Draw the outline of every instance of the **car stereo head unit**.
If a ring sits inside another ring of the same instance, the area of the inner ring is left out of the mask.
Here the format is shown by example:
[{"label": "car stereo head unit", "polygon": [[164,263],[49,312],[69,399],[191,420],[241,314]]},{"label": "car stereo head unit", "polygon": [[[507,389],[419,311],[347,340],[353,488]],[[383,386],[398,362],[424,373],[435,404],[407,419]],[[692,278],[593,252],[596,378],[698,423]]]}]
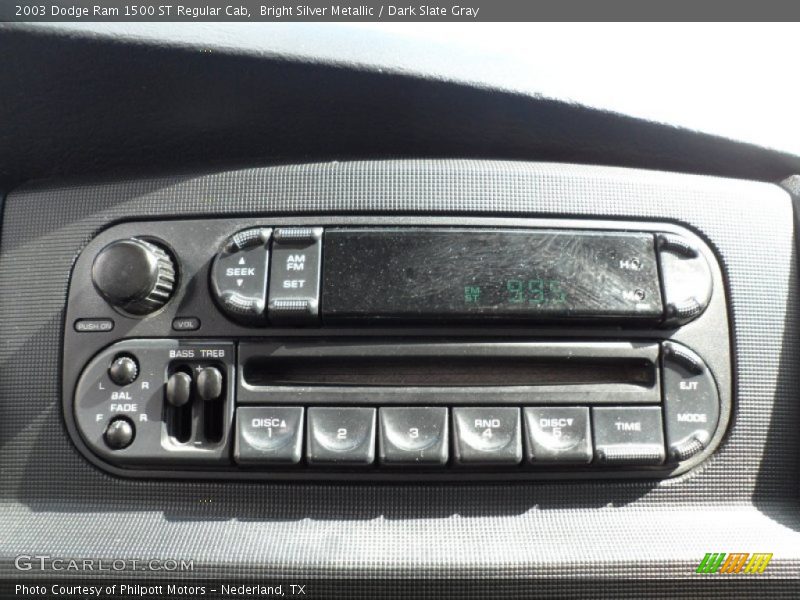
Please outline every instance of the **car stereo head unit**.
[{"label": "car stereo head unit", "polygon": [[139,476],[283,479],[503,479],[549,477],[664,477],[684,472],[709,456],[722,439],[732,409],[727,311],[721,271],[709,247],[691,232],[673,224],[562,220],[327,217],[122,222],[98,234],[79,256],[72,275],[65,327],[64,402],[66,422],[77,445],[90,460],[117,474]]}]

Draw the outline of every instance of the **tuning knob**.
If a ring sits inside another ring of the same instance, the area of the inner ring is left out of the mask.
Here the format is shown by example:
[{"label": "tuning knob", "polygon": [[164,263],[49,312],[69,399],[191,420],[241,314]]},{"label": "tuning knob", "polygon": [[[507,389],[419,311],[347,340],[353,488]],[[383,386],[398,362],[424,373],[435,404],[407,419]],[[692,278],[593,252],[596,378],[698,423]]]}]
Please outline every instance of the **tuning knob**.
[{"label": "tuning knob", "polygon": [[155,243],[136,238],[114,241],[102,250],[95,259],[92,269],[92,280],[97,290],[109,304],[127,313],[140,316],[154,312],[166,304],[174,291],[176,272],[173,261],[164,249]]}]

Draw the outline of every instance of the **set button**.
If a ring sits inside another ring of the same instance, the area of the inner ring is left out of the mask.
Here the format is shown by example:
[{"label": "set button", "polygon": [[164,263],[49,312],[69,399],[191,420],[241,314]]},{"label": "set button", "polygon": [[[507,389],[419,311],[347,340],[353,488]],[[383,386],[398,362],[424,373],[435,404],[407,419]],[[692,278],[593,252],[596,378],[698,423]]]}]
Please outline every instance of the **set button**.
[{"label": "set button", "polygon": [[313,324],[319,320],[319,295],[323,230],[319,227],[306,227],[304,228],[281,228],[275,230],[273,237],[269,291],[268,316],[271,323],[278,324]]}]

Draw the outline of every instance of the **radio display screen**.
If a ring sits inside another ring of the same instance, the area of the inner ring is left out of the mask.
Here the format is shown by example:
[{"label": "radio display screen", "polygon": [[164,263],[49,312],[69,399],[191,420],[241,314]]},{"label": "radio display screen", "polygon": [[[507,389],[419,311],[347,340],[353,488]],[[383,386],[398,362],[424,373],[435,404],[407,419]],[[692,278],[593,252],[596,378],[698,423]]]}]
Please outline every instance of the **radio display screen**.
[{"label": "radio display screen", "polygon": [[323,288],[321,309],[324,320],[357,319],[428,321],[442,317],[468,319],[472,317],[541,320],[553,320],[561,317],[595,319],[625,317],[659,319],[663,311],[653,234],[639,233],[574,230],[413,228],[383,229],[326,229],[323,248]]}]

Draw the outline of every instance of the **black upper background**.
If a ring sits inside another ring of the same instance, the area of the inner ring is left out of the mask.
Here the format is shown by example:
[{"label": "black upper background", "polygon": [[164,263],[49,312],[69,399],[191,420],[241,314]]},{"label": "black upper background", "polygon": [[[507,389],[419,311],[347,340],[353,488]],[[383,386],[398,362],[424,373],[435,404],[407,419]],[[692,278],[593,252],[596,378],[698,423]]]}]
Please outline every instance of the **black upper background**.
[{"label": "black upper background", "polygon": [[800,170],[800,158],[733,141],[570,104],[483,87],[409,75],[366,70],[357,66],[217,50],[198,42],[196,47],[56,30],[0,25],[0,185],[5,191],[28,179],[83,176],[123,172],[162,172],[220,165],[259,164],[357,158],[408,157],[492,158],[566,162],[637,167],[775,181]]}]

